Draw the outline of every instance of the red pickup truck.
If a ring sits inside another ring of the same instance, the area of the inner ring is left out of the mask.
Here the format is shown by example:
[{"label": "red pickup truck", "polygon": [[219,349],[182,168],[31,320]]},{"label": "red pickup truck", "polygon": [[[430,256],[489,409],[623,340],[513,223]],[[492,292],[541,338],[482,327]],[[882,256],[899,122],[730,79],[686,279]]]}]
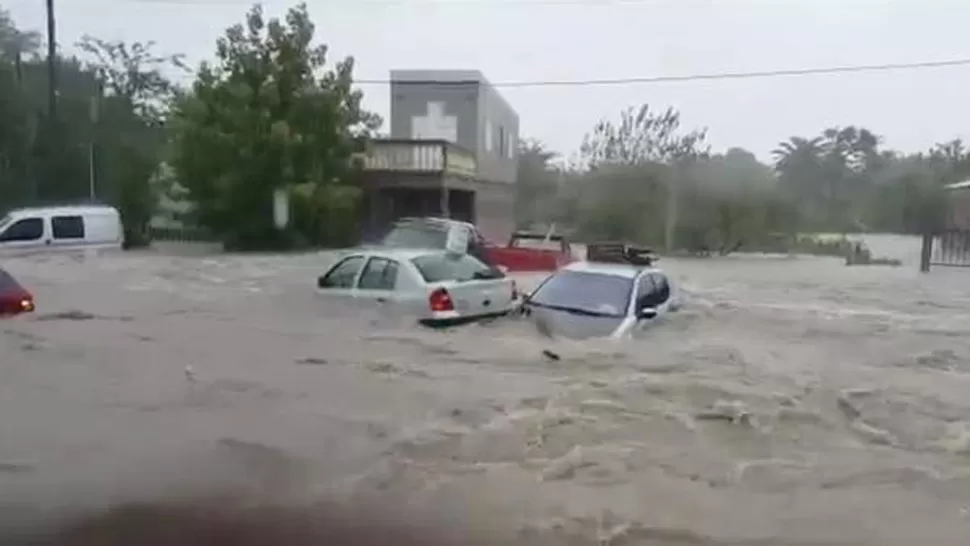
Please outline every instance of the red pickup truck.
[{"label": "red pickup truck", "polygon": [[566,264],[574,261],[570,244],[565,236],[522,231],[513,233],[504,247],[486,240],[473,224],[449,219],[424,217],[426,218],[405,218],[397,221],[381,241],[382,245],[401,247],[413,247],[444,248],[449,230],[455,228],[468,230],[468,253],[476,256],[484,262],[511,272],[544,271],[553,271]]},{"label": "red pickup truck", "polygon": [[523,231],[519,231],[512,234],[506,246],[502,247],[494,245],[486,246],[486,252],[494,263],[503,266],[509,271],[553,271],[575,260],[570,244],[564,236]]}]

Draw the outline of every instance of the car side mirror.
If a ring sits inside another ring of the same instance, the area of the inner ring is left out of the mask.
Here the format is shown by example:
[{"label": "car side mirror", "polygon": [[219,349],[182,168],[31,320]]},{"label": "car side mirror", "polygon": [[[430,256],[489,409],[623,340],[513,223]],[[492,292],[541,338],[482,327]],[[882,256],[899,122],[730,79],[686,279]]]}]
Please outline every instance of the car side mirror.
[{"label": "car side mirror", "polygon": [[321,289],[326,287],[325,277],[324,276],[320,276],[317,280],[317,287]]},{"label": "car side mirror", "polygon": [[637,318],[643,320],[647,320],[655,318],[658,314],[656,308],[652,307],[644,307],[639,310],[637,314]]}]

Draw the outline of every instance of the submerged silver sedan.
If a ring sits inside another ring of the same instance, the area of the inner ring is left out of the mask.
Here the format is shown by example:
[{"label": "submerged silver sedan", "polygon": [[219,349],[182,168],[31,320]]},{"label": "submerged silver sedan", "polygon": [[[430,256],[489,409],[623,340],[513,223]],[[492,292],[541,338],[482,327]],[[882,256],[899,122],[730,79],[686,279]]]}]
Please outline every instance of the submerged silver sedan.
[{"label": "submerged silver sedan", "polygon": [[348,297],[394,307],[394,311],[414,316],[421,323],[431,326],[445,326],[504,315],[518,306],[519,298],[515,282],[501,271],[485,264],[470,254],[453,254],[443,250],[379,248],[358,249],[342,258],[317,280],[318,293],[329,296]]},{"label": "submerged silver sedan", "polygon": [[533,319],[546,335],[578,339],[602,337],[620,339],[637,337],[656,319],[679,309],[684,301],[678,288],[664,272],[650,265],[639,265],[628,263],[605,263],[588,260],[567,265],[542,282],[531,294],[525,296],[522,307],[523,313]]}]

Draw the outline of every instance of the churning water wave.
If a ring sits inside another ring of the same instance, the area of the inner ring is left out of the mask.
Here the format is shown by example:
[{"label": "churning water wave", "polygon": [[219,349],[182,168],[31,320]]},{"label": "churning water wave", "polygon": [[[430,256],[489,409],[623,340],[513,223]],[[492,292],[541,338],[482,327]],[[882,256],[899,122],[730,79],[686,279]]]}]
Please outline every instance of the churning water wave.
[{"label": "churning water wave", "polygon": [[[914,268],[846,267],[836,259],[738,256],[701,260],[664,260],[661,265],[688,290],[688,305],[635,342],[572,342],[544,339],[527,323],[508,319],[444,332],[419,328],[405,318],[316,297],[314,281],[330,262],[330,255],[181,257],[138,253],[97,258],[17,258],[1,264],[37,293],[38,314],[0,324],[0,516],[8,534],[136,501],[188,502],[216,498],[221,508],[267,503],[314,515],[324,501],[335,507],[380,506],[384,513],[401,510],[481,538],[481,529],[524,540],[584,544],[929,544],[964,545],[970,528],[970,275],[952,270],[920,276]],[[140,525],[152,529],[151,516],[140,515]],[[540,280],[534,276],[519,279],[524,286]]]}]

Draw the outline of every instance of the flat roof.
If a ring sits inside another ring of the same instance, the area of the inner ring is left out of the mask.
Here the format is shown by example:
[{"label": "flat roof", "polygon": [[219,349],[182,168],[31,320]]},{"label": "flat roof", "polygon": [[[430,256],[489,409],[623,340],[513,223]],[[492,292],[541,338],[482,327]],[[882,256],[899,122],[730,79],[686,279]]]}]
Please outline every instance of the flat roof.
[{"label": "flat roof", "polygon": [[491,85],[482,72],[478,70],[460,69],[396,69],[390,71],[390,78],[392,83],[397,82],[439,82],[452,83],[469,82],[482,83]]}]

